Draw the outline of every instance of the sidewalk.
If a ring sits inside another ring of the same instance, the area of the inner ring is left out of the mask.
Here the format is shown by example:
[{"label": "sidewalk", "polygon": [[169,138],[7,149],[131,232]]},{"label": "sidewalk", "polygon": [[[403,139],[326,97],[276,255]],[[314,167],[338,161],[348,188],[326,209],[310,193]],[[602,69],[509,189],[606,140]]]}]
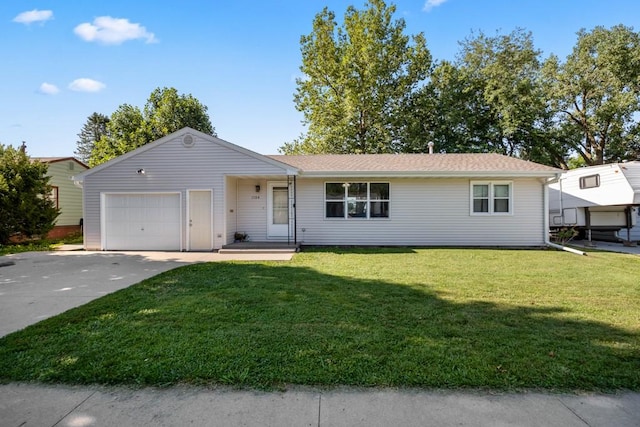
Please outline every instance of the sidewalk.
[{"label": "sidewalk", "polygon": [[640,246],[626,246],[621,243],[608,242],[604,241],[594,241],[589,244],[589,242],[584,240],[576,240],[568,243],[568,247],[569,246],[577,247],[587,249],[595,249],[597,250],[614,252],[631,254],[640,255]]},{"label": "sidewalk", "polygon": [[640,393],[627,393],[608,395],[582,395],[529,393],[515,394],[498,394],[468,391],[463,392],[380,389],[363,390],[343,389],[324,391],[309,389],[294,389],[284,392],[235,391],[228,389],[209,389],[189,387],[130,389],[125,388],[50,386],[23,384],[0,385],[0,423],[4,426],[58,426],[62,427],[121,426],[329,426],[558,426],[568,427],[601,426],[631,427],[640,425]]}]

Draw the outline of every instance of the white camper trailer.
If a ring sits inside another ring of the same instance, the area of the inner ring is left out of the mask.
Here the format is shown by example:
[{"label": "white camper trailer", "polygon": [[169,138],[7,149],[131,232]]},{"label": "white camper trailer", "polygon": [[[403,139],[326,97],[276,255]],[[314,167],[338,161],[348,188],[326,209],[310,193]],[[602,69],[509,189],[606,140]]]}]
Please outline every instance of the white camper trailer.
[{"label": "white camper trailer", "polygon": [[623,240],[631,240],[631,230],[637,222],[637,210],[640,205],[640,161],[634,161],[579,168],[568,171],[561,176],[559,180],[549,185],[549,223],[552,232],[567,227],[573,227],[590,240],[594,234],[616,236]]}]

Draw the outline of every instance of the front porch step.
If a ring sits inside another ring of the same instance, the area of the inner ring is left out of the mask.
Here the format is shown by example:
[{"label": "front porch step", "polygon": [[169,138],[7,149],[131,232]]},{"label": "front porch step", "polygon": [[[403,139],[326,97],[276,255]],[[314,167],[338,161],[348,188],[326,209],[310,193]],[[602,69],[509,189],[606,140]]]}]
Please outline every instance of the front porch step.
[{"label": "front porch step", "polygon": [[291,243],[269,242],[238,242],[222,246],[223,247],[217,252],[223,254],[264,254],[289,253],[294,253],[300,251],[300,244]]}]

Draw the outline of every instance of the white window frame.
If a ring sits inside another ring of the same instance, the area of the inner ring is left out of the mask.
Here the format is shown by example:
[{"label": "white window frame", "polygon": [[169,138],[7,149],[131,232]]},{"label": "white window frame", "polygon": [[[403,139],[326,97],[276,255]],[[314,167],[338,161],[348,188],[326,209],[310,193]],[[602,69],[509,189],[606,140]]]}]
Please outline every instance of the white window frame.
[{"label": "white window frame", "polygon": [[60,209],[59,200],[59,186],[51,186],[51,191],[48,198],[52,201],[56,209]]},{"label": "white window frame", "polygon": [[[351,181],[347,182],[331,181],[327,181],[323,183],[324,204],[323,205],[323,216],[324,220],[377,220],[389,220],[390,216],[391,202],[390,204],[391,194],[391,184],[387,181]],[[358,200],[357,201],[366,203],[366,217],[350,217],[348,206],[350,201],[355,202],[356,200],[348,197],[348,187],[352,184],[367,184],[367,194],[366,199]],[[371,184],[384,184],[388,185],[389,195],[387,199],[371,199]],[[344,197],[342,200],[328,199],[327,196],[327,184],[340,184],[344,189]],[[342,217],[327,217],[327,203],[330,203],[342,202],[344,206],[343,208],[344,214]],[[371,216],[371,204],[377,202],[388,203],[387,216],[383,217]]]},{"label": "white window frame", "polygon": [[[470,215],[475,216],[512,216],[514,213],[513,204],[514,198],[513,181],[471,181],[470,184],[470,208],[469,206]],[[484,185],[488,186],[488,212],[475,212],[474,209],[474,187],[478,185]],[[496,199],[504,199],[501,197],[496,197],[494,188],[499,185],[507,185],[509,190],[508,199],[508,212],[494,212],[494,203]]]},{"label": "white window frame", "polygon": [[579,178],[579,185],[580,189],[589,189],[596,188],[600,187],[600,183],[601,183],[599,174],[593,174],[591,175],[583,176]]}]

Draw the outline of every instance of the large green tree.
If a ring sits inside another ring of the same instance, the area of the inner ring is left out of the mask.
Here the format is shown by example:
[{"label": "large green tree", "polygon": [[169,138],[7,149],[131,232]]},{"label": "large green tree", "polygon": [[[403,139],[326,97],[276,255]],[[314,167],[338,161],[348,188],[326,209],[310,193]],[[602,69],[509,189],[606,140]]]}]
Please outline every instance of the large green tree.
[{"label": "large green tree", "polygon": [[21,235],[25,237],[42,236],[52,229],[59,212],[50,198],[52,188],[49,184],[48,166],[40,162],[31,162],[24,149],[18,149],[0,144],[0,244],[7,244],[13,235]]},{"label": "large green tree", "polygon": [[153,140],[150,135],[147,124],[139,108],[128,104],[122,104],[118,108],[112,115],[107,126],[107,132],[94,145],[88,164],[93,167],[133,150]]},{"label": "large green tree", "polygon": [[627,26],[619,25],[611,28],[597,27],[588,32],[583,29],[578,32],[578,40],[572,52],[563,63],[554,55],[546,61],[544,68],[545,78],[548,82],[547,98],[555,114],[556,130],[562,142],[581,157],[587,165],[596,165],[611,161],[635,158],[639,151],[638,113],[640,109],[640,35]]},{"label": "large green tree", "polygon": [[393,20],[395,5],[387,6],[383,0],[370,0],[361,11],[351,6],[347,9],[341,27],[336,21],[335,14],[326,8],[314,17],[312,34],[301,37],[302,64],[300,68],[305,77],[297,79],[297,91],[294,98],[296,108],[304,114],[304,122],[307,126],[307,133],[280,148],[283,153],[380,153],[396,151],[396,143],[399,114],[412,93],[427,78],[431,65],[431,58],[423,33],[411,37],[404,35],[405,23],[402,19]]},{"label": "large green tree", "polygon": [[107,135],[107,125],[109,122],[109,117],[99,113],[95,112],[88,117],[86,122],[78,135],[77,147],[74,153],[84,162],[88,162],[94,149],[95,143],[101,139],[102,137]]},{"label": "large green tree", "polygon": [[216,135],[207,112],[208,108],[191,95],[179,94],[175,88],[157,88],[150,95],[143,110],[129,104],[122,104],[111,116],[106,128],[106,134],[95,144],[89,160],[89,165],[93,167],[185,127],[189,127],[210,135]]},{"label": "large green tree", "polygon": [[455,62],[443,61],[434,68],[429,84],[413,94],[412,99],[404,115],[412,118],[405,121],[406,126],[402,132],[403,151],[414,152],[423,152],[428,141],[433,141],[439,151],[456,152],[495,152],[550,163],[554,162],[541,147],[545,145],[549,114],[544,98],[540,78],[540,52],[534,47],[531,33],[517,29],[508,34],[491,36],[480,33],[466,39],[460,43],[461,49]]}]

